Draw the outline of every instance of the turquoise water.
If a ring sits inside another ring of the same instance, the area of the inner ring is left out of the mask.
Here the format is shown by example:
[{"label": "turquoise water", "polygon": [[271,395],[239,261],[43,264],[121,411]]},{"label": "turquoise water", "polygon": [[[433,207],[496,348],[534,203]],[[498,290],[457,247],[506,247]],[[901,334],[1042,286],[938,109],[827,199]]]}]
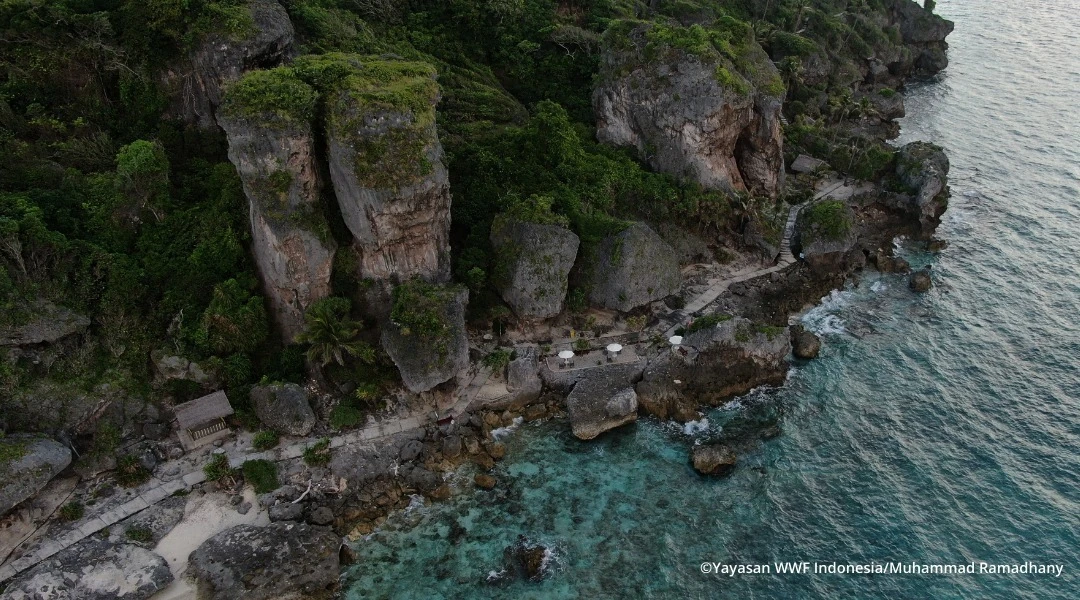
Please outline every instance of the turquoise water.
[{"label": "turquoise water", "polygon": [[[948,71],[936,80],[909,87],[903,139],[927,139],[947,146],[953,163],[953,199],[938,235],[950,245],[936,256],[900,241],[901,252],[915,265],[932,264],[938,286],[922,297],[908,291],[902,276],[869,274],[855,285],[834,293],[803,319],[826,339],[821,359],[793,367],[789,381],[780,389],[759,391],[709,415],[708,427],[688,434],[677,426],[646,420],[587,444],[572,439],[565,421],[524,426],[508,439],[509,458],[498,466],[496,493],[463,492],[447,503],[409,510],[358,547],[359,563],[347,573],[348,598],[1080,598],[1080,275],[1077,257],[1080,234],[1080,13],[1066,0],[1011,4],[986,0],[939,0],[937,11],[956,22]],[[702,563],[835,562],[1052,563],[1065,565],[1061,578],[1036,575],[703,575]],[[700,478],[688,467],[687,451],[695,441],[713,438],[731,420],[777,417],[784,433],[744,456],[732,476],[717,480]],[[487,576],[503,568],[503,550],[520,535],[554,549],[548,574],[540,583]]]}]

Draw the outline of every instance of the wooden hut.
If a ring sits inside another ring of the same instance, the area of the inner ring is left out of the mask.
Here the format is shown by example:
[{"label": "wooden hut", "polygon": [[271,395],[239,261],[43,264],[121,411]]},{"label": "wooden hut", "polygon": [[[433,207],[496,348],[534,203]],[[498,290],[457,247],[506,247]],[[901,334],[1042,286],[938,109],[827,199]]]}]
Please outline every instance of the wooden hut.
[{"label": "wooden hut", "polygon": [[225,421],[225,417],[232,415],[234,411],[224,391],[218,391],[211,394],[179,405],[175,407],[175,413],[180,440],[185,449],[190,450],[230,435],[231,431]]}]

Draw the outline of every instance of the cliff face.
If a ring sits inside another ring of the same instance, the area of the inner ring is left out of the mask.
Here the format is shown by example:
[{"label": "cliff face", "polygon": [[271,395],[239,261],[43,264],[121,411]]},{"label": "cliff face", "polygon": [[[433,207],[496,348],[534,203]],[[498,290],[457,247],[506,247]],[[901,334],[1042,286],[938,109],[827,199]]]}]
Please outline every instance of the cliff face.
[{"label": "cliff face", "polygon": [[314,135],[308,117],[310,110],[275,105],[275,96],[267,95],[267,104],[254,103],[245,93],[253,90],[266,91],[264,86],[245,86],[260,79],[272,79],[281,88],[309,93],[310,103],[314,101],[314,93],[286,71],[253,73],[231,89],[217,120],[228,136],[230,161],[236,166],[249,202],[252,237],[252,253],[275,319],[286,341],[291,341],[304,327],[304,312],[315,300],[329,295],[331,270],[336,247],[318,206],[319,186],[316,164]]},{"label": "cliff face", "polygon": [[605,35],[599,86],[593,96],[599,141],[615,145],[634,147],[651,167],[708,188],[775,196],[783,179],[782,133],[780,125],[780,107],[784,89],[776,68],[745,26],[733,25],[728,29],[682,28],[651,24],[623,24],[613,25]]},{"label": "cliff face", "polygon": [[661,299],[676,292],[681,282],[681,274],[676,253],[662,238],[644,223],[634,223],[622,232],[609,236],[581,253],[574,275],[578,285],[588,290],[590,304],[624,311]]},{"label": "cliff face", "polygon": [[916,74],[934,74],[946,68],[948,64],[946,53],[948,45],[945,39],[954,30],[954,23],[934,14],[911,0],[892,0],[888,7],[891,21],[899,27],[904,44],[913,50],[911,66]]},{"label": "cliff face", "polygon": [[451,379],[469,365],[468,338],[465,326],[465,310],[468,300],[468,290],[425,283],[419,280],[413,280],[395,288],[393,295],[393,309],[389,323],[384,324],[381,342],[397,367],[407,388],[414,393],[427,391]]},{"label": "cliff face", "polygon": [[166,115],[203,128],[215,126],[215,110],[222,101],[224,88],[229,83],[237,80],[248,70],[275,66],[283,61],[291,51],[294,38],[294,28],[284,7],[274,0],[252,0],[248,5],[253,26],[249,35],[239,36],[218,32],[208,34],[189,54],[183,62],[162,74],[164,87],[169,90],[172,100]]},{"label": "cliff face", "polygon": [[342,216],[353,235],[360,259],[363,278],[401,281],[417,275],[429,281],[446,281],[449,277],[449,251],[450,203],[449,180],[435,126],[435,103],[439,100],[434,68],[421,63],[370,61],[335,85],[327,100],[327,139],[330,173]]}]

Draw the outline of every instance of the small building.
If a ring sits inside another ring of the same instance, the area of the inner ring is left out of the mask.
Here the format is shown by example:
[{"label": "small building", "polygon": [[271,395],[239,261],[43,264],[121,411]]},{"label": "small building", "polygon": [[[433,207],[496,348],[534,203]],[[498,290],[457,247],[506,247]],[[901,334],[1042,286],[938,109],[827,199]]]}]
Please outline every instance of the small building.
[{"label": "small building", "polygon": [[219,439],[226,437],[232,433],[224,418],[233,415],[234,411],[224,391],[220,390],[211,394],[176,406],[175,411],[178,433],[182,446],[188,451]]}]

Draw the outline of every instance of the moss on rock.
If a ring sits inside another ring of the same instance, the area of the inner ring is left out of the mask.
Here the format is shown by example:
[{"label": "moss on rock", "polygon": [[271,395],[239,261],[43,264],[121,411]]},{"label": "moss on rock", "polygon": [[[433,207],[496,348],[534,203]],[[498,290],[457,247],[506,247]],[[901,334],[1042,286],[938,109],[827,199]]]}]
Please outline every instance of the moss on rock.
[{"label": "moss on rock", "polygon": [[282,124],[307,123],[314,118],[317,99],[316,91],[297,75],[296,71],[290,67],[279,67],[267,70],[252,71],[226,89],[221,108],[225,115],[235,118],[244,118],[271,123],[278,122]]}]

